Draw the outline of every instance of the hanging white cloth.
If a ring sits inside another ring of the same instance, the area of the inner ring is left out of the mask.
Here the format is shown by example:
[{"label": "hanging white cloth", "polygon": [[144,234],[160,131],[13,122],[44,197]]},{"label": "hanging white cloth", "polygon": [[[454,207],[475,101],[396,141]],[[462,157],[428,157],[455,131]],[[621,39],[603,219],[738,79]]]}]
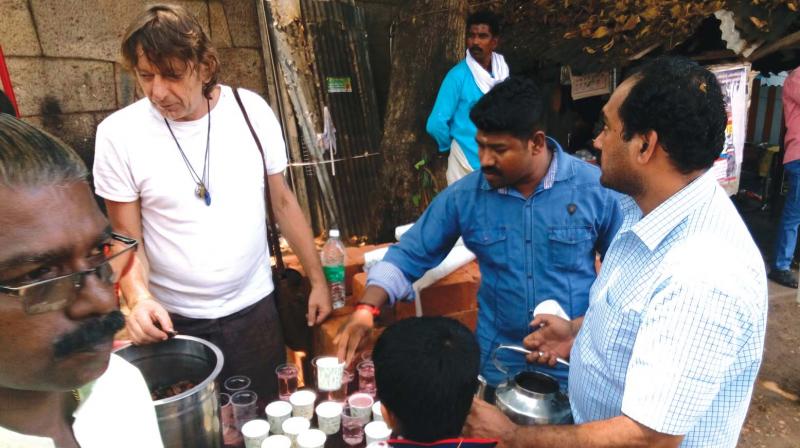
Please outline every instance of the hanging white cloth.
[{"label": "hanging white cloth", "polygon": [[473,171],[473,169],[469,163],[461,147],[454,138],[451,143],[450,153],[448,159],[448,163],[446,173],[446,178],[448,185],[450,185]]},{"label": "hanging white cloth", "polygon": [[491,67],[493,72],[491,74],[473,58],[468,49],[466,52],[466,61],[476,83],[483,94],[486,94],[495,85],[509,77],[509,69],[503,56],[496,52],[492,53]]}]

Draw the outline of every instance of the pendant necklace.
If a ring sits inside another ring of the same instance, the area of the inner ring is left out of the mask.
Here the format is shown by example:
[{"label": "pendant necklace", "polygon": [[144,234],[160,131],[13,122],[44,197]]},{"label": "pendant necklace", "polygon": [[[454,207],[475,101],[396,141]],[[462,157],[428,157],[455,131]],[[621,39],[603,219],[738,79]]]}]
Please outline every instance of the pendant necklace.
[{"label": "pendant necklace", "polygon": [[169,124],[168,120],[164,117],[164,121],[175,143],[196,186],[194,194],[200,199],[204,200],[206,206],[210,206],[211,202],[210,187],[210,178],[209,174],[210,168],[209,158],[210,136],[210,128],[211,124],[210,111],[210,100],[207,98],[207,104],[208,110],[207,117],[207,137],[202,177],[197,174],[184,152],[174,133]]}]

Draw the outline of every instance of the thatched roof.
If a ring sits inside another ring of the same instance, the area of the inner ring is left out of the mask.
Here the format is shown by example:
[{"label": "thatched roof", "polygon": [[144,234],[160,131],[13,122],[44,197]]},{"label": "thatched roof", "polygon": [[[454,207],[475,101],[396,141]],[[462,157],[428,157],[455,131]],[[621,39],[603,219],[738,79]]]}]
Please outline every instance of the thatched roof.
[{"label": "thatched roof", "polygon": [[719,10],[733,11],[737,29],[746,40],[754,42],[770,42],[780,37],[797,24],[800,0],[712,0],[696,1],[674,0],[511,0],[504,3],[501,9],[506,22],[504,53],[524,72],[534,61],[569,65],[578,72],[623,66],[655,48],[669,51],[692,35],[703,20]]}]

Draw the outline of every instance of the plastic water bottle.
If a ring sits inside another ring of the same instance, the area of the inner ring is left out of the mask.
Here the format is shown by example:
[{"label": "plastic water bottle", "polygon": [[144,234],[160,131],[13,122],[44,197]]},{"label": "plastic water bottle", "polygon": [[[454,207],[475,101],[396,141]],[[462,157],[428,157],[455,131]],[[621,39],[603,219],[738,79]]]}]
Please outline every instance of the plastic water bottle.
[{"label": "plastic water bottle", "polygon": [[331,229],[329,232],[329,237],[322,249],[321,260],[326,279],[329,285],[333,310],[343,307],[345,304],[345,269],[344,265],[345,261],[345,250],[343,245],[339,238],[340,234],[338,229]]}]

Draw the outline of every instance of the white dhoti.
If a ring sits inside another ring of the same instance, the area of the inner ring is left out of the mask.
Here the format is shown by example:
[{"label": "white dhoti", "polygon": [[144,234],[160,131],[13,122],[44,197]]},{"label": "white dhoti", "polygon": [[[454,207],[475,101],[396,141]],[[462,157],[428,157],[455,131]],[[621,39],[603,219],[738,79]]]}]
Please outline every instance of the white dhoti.
[{"label": "white dhoti", "polygon": [[462,149],[454,138],[451,143],[450,152],[448,159],[448,164],[446,174],[446,179],[449,186],[474,170],[469,163]]}]

